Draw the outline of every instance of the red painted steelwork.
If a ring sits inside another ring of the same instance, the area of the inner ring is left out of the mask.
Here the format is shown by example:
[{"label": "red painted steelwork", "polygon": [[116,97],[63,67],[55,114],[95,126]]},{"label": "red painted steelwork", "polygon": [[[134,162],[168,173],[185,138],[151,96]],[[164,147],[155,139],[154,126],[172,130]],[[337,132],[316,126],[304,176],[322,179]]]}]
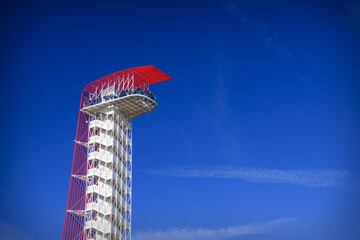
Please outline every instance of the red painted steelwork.
[{"label": "red painted steelwork", "polygon": [[169,80],[173,79],[172,78],[154,66],[150,65],[148,66],[143,66],[131,68],[123,70],[110,74],[95,81],[91,83],[85,87],[84,91],[91,91],[91,89],[95,89],[96,87],[100,87],[102,84],[109,83],[111,84],[112,81],[116,81],[117,78],[122,77],[127,74],[131,74],[134,73],[135,77],[135,88],[144,85],[144,84],[149,85],[153,85],[153,84]]}]

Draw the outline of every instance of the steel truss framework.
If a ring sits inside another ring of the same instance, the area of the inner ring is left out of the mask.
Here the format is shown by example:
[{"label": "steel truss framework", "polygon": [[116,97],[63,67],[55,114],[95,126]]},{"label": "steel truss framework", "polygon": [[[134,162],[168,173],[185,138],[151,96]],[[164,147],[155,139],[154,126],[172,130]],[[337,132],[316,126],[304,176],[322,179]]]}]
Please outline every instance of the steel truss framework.
[{"label": "steel truss framework", "polygon": [[109,239],[131,239],[131,202],[132,188],[131,184],[132,178],[132,132],[131,119],[153,110],[157,105],[154,95],[149,91],[149,86],[155,83],[172,79],[154,66],[145,66],[124,70],[104,77],[86,86],[81,95],[76,136],[74,147],[73,161],[62,236],[62,240]]}]

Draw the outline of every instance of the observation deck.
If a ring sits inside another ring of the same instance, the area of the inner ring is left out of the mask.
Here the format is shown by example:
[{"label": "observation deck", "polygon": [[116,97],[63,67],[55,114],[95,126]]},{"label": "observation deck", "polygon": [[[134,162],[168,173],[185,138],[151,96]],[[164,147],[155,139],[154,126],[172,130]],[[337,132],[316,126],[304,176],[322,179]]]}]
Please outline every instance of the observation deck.
[{"label": "observation deck", "polygon": [[148,90],[132,90],[128,91],[121,92],[117,94],[110,94],[92,101],[86,102],[81,110],[83,112],[87,114],[94,115],[98,114],[102,112],[108,108],[113,107],[117,109],[129,120],[130,120],[153,110],[157,107],[156,97]]}]

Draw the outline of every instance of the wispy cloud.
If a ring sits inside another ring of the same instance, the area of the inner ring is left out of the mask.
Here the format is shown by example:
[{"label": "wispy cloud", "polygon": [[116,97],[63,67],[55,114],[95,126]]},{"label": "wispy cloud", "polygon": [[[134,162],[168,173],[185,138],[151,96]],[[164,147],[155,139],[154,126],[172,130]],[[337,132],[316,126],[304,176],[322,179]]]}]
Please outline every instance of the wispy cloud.
[{"label": "wispy cloud", "polygon": [[240,236],[245,235],[253,235],[260,234],[273,233],[280,229],[296,222],[296,218],[281,218],[266,222],[232,226],[228,227],[218,228],[177,228],[168,230],[158,231],[151,231],[137,232],[134,237],[135,240],[198,240],[218,240],[231,238]]},{"label": "wispy cloud", "polygon": [[254,16],[246,12],[244,7],[242,7],[243,2],[238,0],[224,0],[224,8],[236,17],[240,19],[241,23],[245,26],[254,31],[260,41],[261,40],[268,50],[278,55],[282,61],[288,62],[293,58],[292,54],[288,48],[279,43],[276,37],[271,32],[267,24],[259,22]]},{"label": "wispy cloud", "polygon": [[182,177],[205,178],[227,178],[238,179],[249,182],[264,183],[292,184],[310,187],[344,187],[349,177],[349,172],[342,170],[285,170],[262,168],[245,168],[223,167],[179,167],[181,168],[176,168],[156,170],[145,170],[146,173],[154,175],[173,177]]}]

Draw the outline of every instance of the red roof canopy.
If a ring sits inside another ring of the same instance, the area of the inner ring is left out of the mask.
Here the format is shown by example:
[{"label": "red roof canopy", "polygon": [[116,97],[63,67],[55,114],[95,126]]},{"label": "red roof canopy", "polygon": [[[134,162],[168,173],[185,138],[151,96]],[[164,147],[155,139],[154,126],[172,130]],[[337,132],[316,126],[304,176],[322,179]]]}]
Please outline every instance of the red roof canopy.
[{"label": "red roof canopy", "polygon": [[150,85],[161,82],[173,79],[156,67],[151,65],[148,66],[143,66],[131,68],[123,70],[110,74],[99,79],[93,82],[86,86],[84,90],[90,89],[100,85],[112,79],[116,79],[116,78],[124,76],[124,75],[134,73],[134,74],[136,85],[141,85],[145,84]]}]

